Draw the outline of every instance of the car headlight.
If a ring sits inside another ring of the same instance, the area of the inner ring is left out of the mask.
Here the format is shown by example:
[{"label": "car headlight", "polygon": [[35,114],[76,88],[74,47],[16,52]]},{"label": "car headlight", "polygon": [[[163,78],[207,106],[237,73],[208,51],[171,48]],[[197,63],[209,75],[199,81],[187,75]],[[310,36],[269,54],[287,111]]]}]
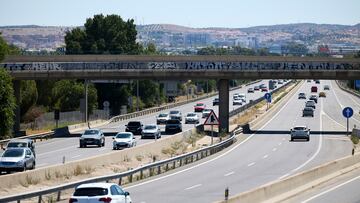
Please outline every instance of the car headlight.
[{"label": "car headlight", "polygon": [[18,166],[22,166],[24,162],[23,161],[23,160],[19,161],[15,164]]}]

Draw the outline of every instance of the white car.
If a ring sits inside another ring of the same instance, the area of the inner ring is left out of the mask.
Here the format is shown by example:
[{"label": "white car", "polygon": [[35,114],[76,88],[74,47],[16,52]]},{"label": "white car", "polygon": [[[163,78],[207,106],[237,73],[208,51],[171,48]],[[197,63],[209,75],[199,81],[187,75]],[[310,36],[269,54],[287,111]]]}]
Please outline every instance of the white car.
[{"label": "white car", "polygon": [[305,126],[297,126],[295,127],[291,129],[290,128],[291,141],[293,141],[295,139],[306,139],[308,142],[310,139],[310,129]]},{"label": "white car", "polygon": [[117,203],[131,203],[132,201],[129,192],[124,191],[121,187],[116,184],[112,183],[90,183],[86,184],[83,184],[76,187],[75,191],[72,196],[69,200],[69,203],[86,203],[90,202],[95,203],[102,203],[106,202]]},{"label": "white car", "polygon": [[242,93],[238,94],[238,97],[244,102],[242,103],[246,103],[246,95]]},{"label": "white car", "polygon": [[213,110],[211,109],[204,109],[202,113],[202,118],[207,118],[211,112]]},{"label": "white car", "polygon": [[167,113],[162,113],[158,115],[157,118],[157,122],[158,126],[160,124],[166,124],[166,123],[170,118],[169,114]]},{"label": "white car", "polygon": [[235,97],[233,100],[233,105],[242,105],[243,101],[240,97]]},{"label": "white car", "polygon": [[128,132],[118,132],[113,138],[113,148],[114,150],[124,148],[128,148],[132,147],[136,145],[136,140],[133,134],[134,133]]},{"label": "white car", "polygon": [[144,129],[143,130],[141,135],[141,139],[147,138],[150,137],[157,138],[161,138],[161,133],[160,128],[156,125],[151,124],[149,125],[145,125]]},{"label": "white car", "polygon": [[199,122],[199,118],[197,114],[195,113],[188,113],[185,118],[185,124],[191,123],[198,124]]}]

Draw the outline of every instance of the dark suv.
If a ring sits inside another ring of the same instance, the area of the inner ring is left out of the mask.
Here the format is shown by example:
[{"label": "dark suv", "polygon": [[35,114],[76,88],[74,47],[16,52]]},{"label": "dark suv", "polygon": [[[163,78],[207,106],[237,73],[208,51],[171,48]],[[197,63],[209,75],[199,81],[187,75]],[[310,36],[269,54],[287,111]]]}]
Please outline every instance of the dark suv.
[{"label": "dark suv", "polygon": [[128,132],[132,132],[135,135],[141,135],[143,129],[143,125],[141,121],[131,121],[126,125],[124,126],[126,126],[126,130],[124,131]]},{"label": "dark suv", "polygon": [[176,119],[171,119],[166,122],[165,131],[167,133],[171,131],[180,132],[182,132],[182,125],[180,120]]}]

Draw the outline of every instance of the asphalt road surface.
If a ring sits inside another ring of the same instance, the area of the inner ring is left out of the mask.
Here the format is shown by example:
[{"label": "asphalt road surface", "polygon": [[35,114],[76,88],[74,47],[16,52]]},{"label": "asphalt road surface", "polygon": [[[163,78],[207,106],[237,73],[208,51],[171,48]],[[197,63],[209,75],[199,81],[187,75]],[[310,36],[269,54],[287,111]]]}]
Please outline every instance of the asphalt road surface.
[{"label": "asphalt road surface", "polygon": [[[216,155],[199,162],[154,178],[126,187],[131,194],[133,201],[142,203],[163,202],[211,202],[223,199],[225,187],[230,189],[230,196],[239,193],[311,168],[332,160],[351,154],[352,144],[346,136],[344,125],[345,121],[341,114],[342,106],[347,105],[352,106],[356,105],[352,96],[339,90],[333,81],[322,81],[317,85],[321,91],[324,84],[329,84],[331,89],[327,93],[327,98],[320,98],[316,106],[315,117],[302,117],[302,111],[305,101],[297,98],[299,92],[305,92],[309,97],[311,86],[315,86],[314,82],[304,83],[301,87],[280,110],[277,114],[261,126],[252,126],[253,133],[248,134],[248,139]],[[290,142],[289,129],[296,125],[305,125],[311,129],[311,138],[309,142],[299,141]],[[351,121],[352,125],[359,124],[357,114]]]}]

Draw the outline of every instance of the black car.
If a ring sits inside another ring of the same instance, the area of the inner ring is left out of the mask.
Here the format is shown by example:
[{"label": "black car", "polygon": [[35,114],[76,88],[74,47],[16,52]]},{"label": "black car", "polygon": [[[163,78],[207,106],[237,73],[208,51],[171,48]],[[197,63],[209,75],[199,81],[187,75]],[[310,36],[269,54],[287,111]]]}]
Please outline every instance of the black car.
[{"label": "black car", "polygon": [[304,93],[299,93],[298,95],[298,99],[306,99],[306,94]]},{"label": "black car", "polygon": [[141,121],[130,121],[126,126],[125,124],[126,128],[125,131],[127,132],[131,132],[135,135],[141,135],[143,129],[143,125]]},{"label": "black car", "polygon": [[166,122],[165,131],[166,133],[171,132],[182,132],[182,125],[180,120],[176,119],[171,119]]},{"label": "black car", "polygon": [[213,101],[213,106],[218,105],[219,105],[219,98],[215,98]]},{"label": "black car", "polygon": [[303,110],[303,115],[302,116],[304,117],[309,116],[314,117],[314,109],[311,107],[305,107]]},{"label": "black car", "polygon": [[311,95],[309,99],[309,100],[313,100],[316,104],[318,100],[318,99],[317,95]]}]

